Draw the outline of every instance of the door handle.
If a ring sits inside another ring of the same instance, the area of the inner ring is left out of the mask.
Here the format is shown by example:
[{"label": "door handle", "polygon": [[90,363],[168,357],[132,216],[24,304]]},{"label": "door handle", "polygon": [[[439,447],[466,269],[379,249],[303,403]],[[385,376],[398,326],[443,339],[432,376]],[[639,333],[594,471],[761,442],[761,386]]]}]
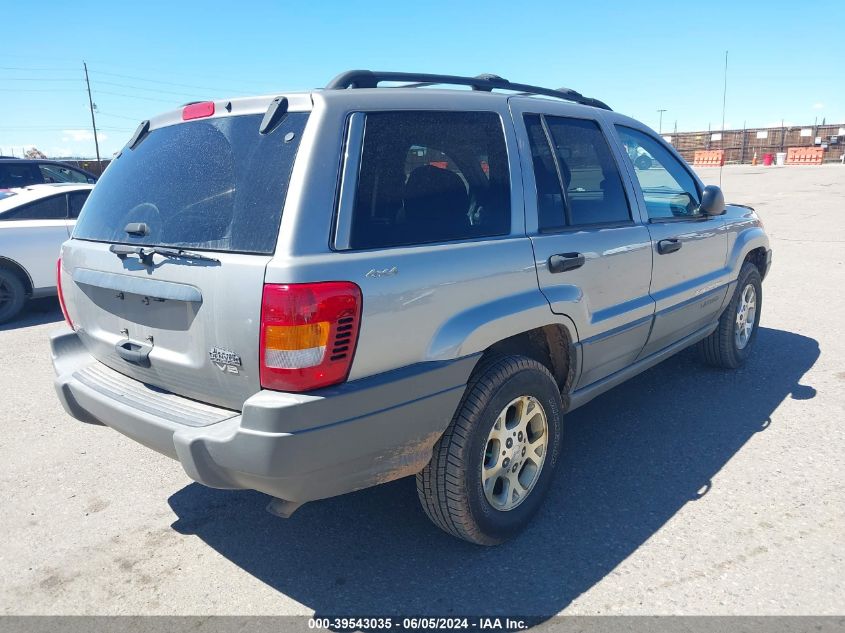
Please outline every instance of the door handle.
[{"label": "door handle", "polygon": [[682,246],[682,242],[677,239],[666,239],[658,241],[657,248],[659,254],[667,254],[675,252],[679,250]]},{"label": "door handle", "polygon": [[119,356],[128,362],[144,367],[150,367],[149,355],[152,349],[152,345],[148,345],[137,342],[127,338],[119,341],[115,344],[115,351]]},{"label": "door handle", "polygon": [[570,253],[563,253],[550,256],[548,260],[548,268],[551,274],[570,271],[579,268],[584,265],[585,261],[584,255],[580,253],[572,252]]}]

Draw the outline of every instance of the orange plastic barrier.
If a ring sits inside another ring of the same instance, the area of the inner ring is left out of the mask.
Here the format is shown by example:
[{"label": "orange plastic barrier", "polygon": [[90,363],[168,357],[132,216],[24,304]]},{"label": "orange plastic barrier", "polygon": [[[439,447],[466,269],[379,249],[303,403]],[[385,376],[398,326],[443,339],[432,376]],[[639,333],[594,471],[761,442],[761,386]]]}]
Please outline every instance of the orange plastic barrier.
[{"label": "orange plastic barrier", "polygon": [[694,152],[694,166],[723,166],[725,163],[725,150],[700,150]]},{"label": "orange plastic barrier", "polygon": [[787,153],[786,164],[791,165],[822,165],[824,154],[824,149],[820,147],[789,147]]}]

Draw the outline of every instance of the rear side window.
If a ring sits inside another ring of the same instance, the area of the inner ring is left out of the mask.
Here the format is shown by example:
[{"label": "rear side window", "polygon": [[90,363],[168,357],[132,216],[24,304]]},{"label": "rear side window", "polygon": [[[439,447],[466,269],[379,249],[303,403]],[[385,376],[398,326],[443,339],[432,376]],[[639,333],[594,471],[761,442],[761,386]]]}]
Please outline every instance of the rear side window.
[{"label": "rear side window", "polygon": [[596,122],[587,120],[557,117],[546,117],[560,169],[570,213],[570,223],[574,226],[623,222],[630,221],[630,212],[621,177],[606,139]]},{"label": "rear side window", "polygon": [[525,120],[532,156],[537,193],[538,221],[540,230],[551,230],[566,227],[566,215],[564,199],[555,159],[554,157],[539,115],[526,115]]},{"label": "rear side window", "polygon": [[66,198],[65,194],[59,194],[30,203],[4,213],[0,215],[0,219],[5,220],[47,220],[66,219],[68,211]]},{"label": "rear side window", "polygon": [[350,247],[360,249],[419,244],[503,235],[510,232],[510,190],[506,148],[501,118],[495,113],[473,112],[384,112],[367,114],[359,175],[350,234]]},{"label": "rear side window", "polygon": [[[285,196],[297,149],[308,117],[308,113],[289,113],[269,134],[259,134],[261,114],[196,120],[153,130],[132,149],[126,148],[112,161],[88,199],[73,234],[75,238],[95,241],[262,254],[271,254],[275,249]],[[129,236],[124,229],[128,223],[146,223],[150,231],[144,236]]]},{"label": "rear side window", "polygon": [[69,206],[68,210],[70,218],[77,218],[85,202],[90,194],[89,189],[84,191],[72,192],[68,194]]},{"label": "rear side window", "polygon": [[0,188],[7,188],[22,187],[43,182],[40,173],[35,165],[30,163],[19,164],[9,163],[0,163]]}]

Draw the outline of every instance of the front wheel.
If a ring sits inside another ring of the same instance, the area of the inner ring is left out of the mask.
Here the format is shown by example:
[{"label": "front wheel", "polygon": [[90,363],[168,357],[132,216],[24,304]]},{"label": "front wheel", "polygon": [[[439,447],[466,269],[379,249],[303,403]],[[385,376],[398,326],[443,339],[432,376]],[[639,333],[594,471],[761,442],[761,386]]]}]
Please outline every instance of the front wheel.
[{"label": "front wheel", "polygon": [[452,422],[434,448],[432,460],[417,477],[418,494],[424,511],[438,527],[455,536],[480,545],[493,545],[503,542],[524,528],[540,507],[551,481],[561,447],[562,411],[561,397],[557,384],[547,369],[535,360],[520,356],[505,356],[486,362],[472,377]]},{"label": "front wheel", "polygon": [[762,305],[762,286],[761,277],[757,267],[747,261],[741,269],[734,295],[722,314],[717,329],[709,336],[698,344],[699,355],[702,361],[713,366],[730,369],[738,368],[745,362],[756,339]]}]

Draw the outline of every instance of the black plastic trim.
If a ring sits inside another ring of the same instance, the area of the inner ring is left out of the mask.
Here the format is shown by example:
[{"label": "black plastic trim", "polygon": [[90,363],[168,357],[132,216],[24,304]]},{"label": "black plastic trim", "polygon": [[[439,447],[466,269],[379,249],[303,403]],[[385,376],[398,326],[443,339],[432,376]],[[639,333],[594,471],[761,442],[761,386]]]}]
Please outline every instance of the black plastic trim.
[{"label": "black plastic trim", "polygon": [[398,82],[411,82],[403,87],[417,87],[437,85],[461,85],[468,86],[477,91],[507,90],[527,94],[548,96],[606,110],[612,109],[604,103],[596,99],[586,97],[578,92],[567,88],[551,89],[527,84],[513,83],[497,75],[485,74],[474,77],[434,74],[385,71],[351,70],[338,75],[326,86],[326,90],[365,88],[378,88],[378,83],[391,81]]}]

